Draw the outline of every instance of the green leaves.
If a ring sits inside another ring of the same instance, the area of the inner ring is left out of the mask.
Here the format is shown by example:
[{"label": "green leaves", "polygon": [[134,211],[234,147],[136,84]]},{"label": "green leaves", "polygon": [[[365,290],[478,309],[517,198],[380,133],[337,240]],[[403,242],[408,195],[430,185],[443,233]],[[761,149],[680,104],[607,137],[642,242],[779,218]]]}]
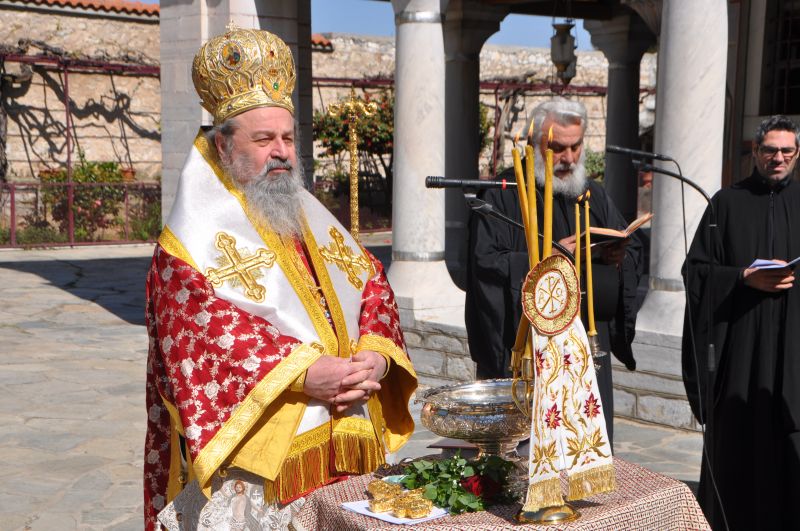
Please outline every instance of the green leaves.
[{"label": "green leaves", "polygon": [[[447,509],[453,514],[480,511],[493,502],[514,500],[506,488],[508,475],[513,465],[497,456],[487,456],[470,462],[456,453],[455,457],[434,461],[422,460],[413,462],[405,471],[405,476],[401,483],[405,488],[412,489],[424,486],[423,496],[432,501],[436,506]],[[501,488],[502,492],[487,500],[467,489],[472,489],[476,492],[481,492],[482,484],[487,478]]]}]

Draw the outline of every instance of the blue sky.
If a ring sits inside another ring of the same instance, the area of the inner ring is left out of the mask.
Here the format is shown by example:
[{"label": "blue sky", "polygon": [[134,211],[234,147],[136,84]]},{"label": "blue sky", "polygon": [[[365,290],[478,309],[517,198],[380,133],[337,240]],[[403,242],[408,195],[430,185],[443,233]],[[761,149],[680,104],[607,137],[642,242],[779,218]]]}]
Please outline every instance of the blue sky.
[{"label": "blue sky", "polygon": [[[390,2],[369,0],[312,0],[312,31],[316,33],[332,32],[387,36],[394,36],[393,10]],[[491,37],[488,42],[493,44],[540,47],[549,47],[549,40],[552,35],[552,19],[548,17],[538,17],[519,15],[510,15],[502,22],[500,30]],[[577,21],[577,46],[579,50],[592,50],[589,34],[583,28],[582,21]],[[158,3],[158,0],[143,0],[144,3]]]},{"label": "blue sky", "polygon": [[[394,35],[394,18],[391,3],[371,0],[312,0],[312,31],[316,33],[335,32],[390,36]],[[502,22],[500,30],[491,37],[488,42],[494,44],[522,46],[549,47],[552,34],[552,18],[520,15],[510,15]],[[589,33],[583,29],[582,21],[578,21],[577,45],[579,50],[592,50]]]}]

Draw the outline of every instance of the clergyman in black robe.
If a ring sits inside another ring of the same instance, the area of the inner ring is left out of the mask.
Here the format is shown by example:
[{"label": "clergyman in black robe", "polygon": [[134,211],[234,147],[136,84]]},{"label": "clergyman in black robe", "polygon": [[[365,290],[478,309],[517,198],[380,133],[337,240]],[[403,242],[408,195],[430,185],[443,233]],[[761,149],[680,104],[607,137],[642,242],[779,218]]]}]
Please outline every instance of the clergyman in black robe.
[{"label": "clergyman in black robe", "polygon": [[[706,426],[706,441],[699,493],[700,502],[713,529],[748,530],[765,529],[774,530],[800,529],[796,507],[800,499],[800,289],[796,285],[792,268],[756,269],[748,267],[757,259],[788,261],[800,256],[800,184],[791,177],[799,146],[796,126],[784,116],[765,119],[756,134],[754,152],[756,169],[749,178],[717,193],[712,200],[718,228],[716,233],[707,231],[712,213],[705,211],[683,269],[688,294],[683,343],[683,373],[688,398],[695,416]],[[709,464],[719,493],[715,495]]]},{"label": "clergyman in black robe", "polygon": [[[521,315],[521,285],[529,270],[527,247],[523,230],[505,222],[472,213],[470,221],[469,255],[465,312],[465,320],[471,357],[477,363],[478,379],[510,377],[510,355]],[[535,131],[549,131],[549,125],[555,122],[552,146],[556,152],[554,162],[553,241],[561,241],[575,235],[574,205],[578,196],[588,189],[590,193],[590,222],[591,226],[624,229],[627,224],[601,185],[586,178],[583,163],[582,141],[586,125],[585,109],[580,103],[558,100],[541,105],[534,112]],[[593,276],[596,326],[601,349],[606,353],[610,351],[632,371],[635,367],[631,344],[635,333],[636,291],[640,274],[641,245],[635,235],[624,243],[603,247],[593,254]],[[597,374],[602,406],[610,440],[613,441],[613,398],[610,356],[606,355],[595,360],[599,368]],[[522,223],[517,189],[505,189],[488,189],[480,196],[497,211],[518,222]],[[537,179],[545,174],[540,151],[536,150]],[[539,231],[544,227],[541,195],[537,195]],[[501,173],[497,178],[514,181],[513,171]],[[584,324],[587,330],[585,299],[582,295]],[[580,208],[580,224],[584,227],[584,210]],[[558,171],[562,162],[570,171]]]}]

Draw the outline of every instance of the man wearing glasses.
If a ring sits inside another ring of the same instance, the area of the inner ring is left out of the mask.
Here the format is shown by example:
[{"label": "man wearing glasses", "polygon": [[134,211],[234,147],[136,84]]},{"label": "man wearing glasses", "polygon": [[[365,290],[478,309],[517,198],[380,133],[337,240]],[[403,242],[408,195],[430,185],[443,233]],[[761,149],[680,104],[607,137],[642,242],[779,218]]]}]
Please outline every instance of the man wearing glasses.
[{"label": "man wearing glasses", "polygon": [[[696,418],[706,426],[707,438],[699,491],[699,500],[714,529],[797,529],[797,522],[793,509],[800,497],[800,291],[795,285],[794,267],[786,264],[800,256],[800,185],[793,177],[800,141],[800,129],[785,116],[773,116],[763,121],[755,133],[753,153],[756,167],[749,178],[717,193],[712,200],[718,229],[705,229],[714,219],[708,209],[698,228],[683,270],[688,296],[683,342],[683,368],[686,391]],[[753,263],[758,259],[768,262],[763,267]]]}]

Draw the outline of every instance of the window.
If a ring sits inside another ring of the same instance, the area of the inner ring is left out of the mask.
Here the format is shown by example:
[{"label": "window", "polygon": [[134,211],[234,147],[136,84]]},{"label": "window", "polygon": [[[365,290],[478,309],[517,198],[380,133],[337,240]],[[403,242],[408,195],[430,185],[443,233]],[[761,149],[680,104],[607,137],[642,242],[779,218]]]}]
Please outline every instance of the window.
[{"label": "window", "polygon": [[784,114],[800,114],[800,0],[769,0],[767,7],[765,31],[761,115]]}]

